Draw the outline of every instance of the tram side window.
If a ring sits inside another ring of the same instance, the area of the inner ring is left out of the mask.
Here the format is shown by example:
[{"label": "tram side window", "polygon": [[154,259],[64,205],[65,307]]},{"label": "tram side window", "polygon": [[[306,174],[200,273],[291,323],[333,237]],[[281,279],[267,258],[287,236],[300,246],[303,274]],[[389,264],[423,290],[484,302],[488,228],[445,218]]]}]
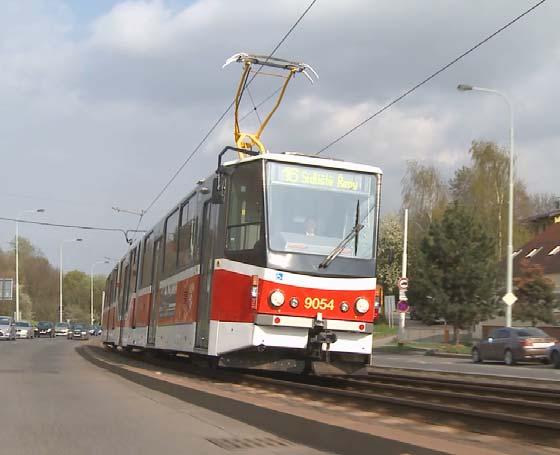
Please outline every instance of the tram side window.
[{"label": "tram side window", "polygon": [[118,270],[119,269],[115,268],[112,273],[111,276],[111,287],[110,300],[110,304],[114,304],[112,303],[116,300],[117,282],[117,274]]},{"label": "tram side window", "polygon": [[188,202],[184,204],[181,210],[181,218],[179,232],[179,254],[178,263],[179,267],[190,266],[194,264],[197,253],[196,249],[198,224],[196,198],[191,198]]},{"label": "tram side window", "polygon": [[[264,219],[262,185],[262,172],[261,163],[255,162],[239,166],[231,176],[227,224],[226,250],[235,254],[229,256],[244,262],[257,264],[264,260],[264,240],[263,223]],[[246,251],[247,255],[239,254]]]},{"label": "tram side window", "polygon": [[165,238],[164,270],[164,276],[166,277],[171,275],[175,272],[177,264],[178,242],[178,231],[179,213],[179,209],[177,209],[167,218],[165,230],[166,233]]},{"label": "tram side window", "polygon": [[152,273],[153,247],[153,233],[149,233],[144,240],[144,244],[142,260],[141,281],[141,289],[151,285]]},{"label": "tram side window", "polygon": [[130,265],[131,271],[129,287],[129,296],[136,291],[137,284],[138,262],[138,257],[137,259],[139,247],[137,247],[131,252],[130,261]]}]

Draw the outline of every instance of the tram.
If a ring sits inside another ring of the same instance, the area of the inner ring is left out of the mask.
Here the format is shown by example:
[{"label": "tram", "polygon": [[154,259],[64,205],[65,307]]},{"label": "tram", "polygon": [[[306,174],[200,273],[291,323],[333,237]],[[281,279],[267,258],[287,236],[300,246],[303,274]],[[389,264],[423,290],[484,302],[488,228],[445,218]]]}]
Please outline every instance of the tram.
[{"label": "tram", "polygon": [[[374,320],[378,317],[379,305],[376,301],[376,259],[382,171],[377,167],[293,153],[262,153],[259,134],[243,134],[236,130],[236,146],[225,147],[219,154],[217,171],[201,182],[131,247],[107,278],[102,319],[104,344],[125,349],[150,349],[204,356],[214,365],[290,370],[329,367],[347,372],[361,368],[370,361]],[[307,69],[306,65],[272,59],[273,63],[293,74]],[[265,61],[261,58],[238,54],[246,69]],[[240,93],[239,89],[236,99],[236,124]],[[233,152],[239,156],[226,161]]]}]

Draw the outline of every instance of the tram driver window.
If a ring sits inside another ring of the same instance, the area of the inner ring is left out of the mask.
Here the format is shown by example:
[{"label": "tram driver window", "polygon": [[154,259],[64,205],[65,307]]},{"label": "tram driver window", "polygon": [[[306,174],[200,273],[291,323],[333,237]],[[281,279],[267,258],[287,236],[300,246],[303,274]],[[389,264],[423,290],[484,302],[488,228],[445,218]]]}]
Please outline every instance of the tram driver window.
[{"label": "tram driver window", "polygon": [[[230,252],[240,252],[231,259],[237,259],[244,262],[253,263],[264,257],[263,206],[262,183],[262,172],[261,163],[255,162],[238,167],[231,177],[227,225],[226,250]],[[247,254],[239,254],[243,251]]]}]

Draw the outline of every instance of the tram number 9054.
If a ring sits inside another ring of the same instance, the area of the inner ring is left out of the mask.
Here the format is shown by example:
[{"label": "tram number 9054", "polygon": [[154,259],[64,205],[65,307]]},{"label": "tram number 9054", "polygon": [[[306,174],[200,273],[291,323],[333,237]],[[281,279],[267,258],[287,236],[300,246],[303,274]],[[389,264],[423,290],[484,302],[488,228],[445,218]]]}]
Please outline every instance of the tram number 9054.
[{"label": "tram number 9054", "polygon": [[334,310],[334,299],[320,298],[315,297],[315,298],[310,297],[306,297],[304,303],[305,309],[326,310],[327,309]]}]

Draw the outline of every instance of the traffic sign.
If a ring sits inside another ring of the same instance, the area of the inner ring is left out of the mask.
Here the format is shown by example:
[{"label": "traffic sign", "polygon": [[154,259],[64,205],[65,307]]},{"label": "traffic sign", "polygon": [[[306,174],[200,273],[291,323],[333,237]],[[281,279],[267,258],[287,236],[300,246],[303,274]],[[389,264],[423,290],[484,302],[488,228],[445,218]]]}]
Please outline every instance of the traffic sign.
[{"label": "traffic sign", "polygon": [[404,313],[408,312],[410,307],[409,306],[408,302],[404,300],[402,300],[398,302],[397,307],[398,311],[402,313]]},{"label": "traffic sign", "polygon": [[13,296],[12,294],[13,286],[13,279],[11,278],[0,278],[0,300],[12,300]]},{"label": "traffic sign", "polygon": [[407,290],[408,288],[409,282],[407,277],[400,277],[398,280],[397,284],[399,289],[402,290]]},{"label": "traffic sign", "polygon": [[505,294],[502,299],[506,305],[510,306],[514,304],[518,299],[512,292],[508,292],[510,293]]}]

